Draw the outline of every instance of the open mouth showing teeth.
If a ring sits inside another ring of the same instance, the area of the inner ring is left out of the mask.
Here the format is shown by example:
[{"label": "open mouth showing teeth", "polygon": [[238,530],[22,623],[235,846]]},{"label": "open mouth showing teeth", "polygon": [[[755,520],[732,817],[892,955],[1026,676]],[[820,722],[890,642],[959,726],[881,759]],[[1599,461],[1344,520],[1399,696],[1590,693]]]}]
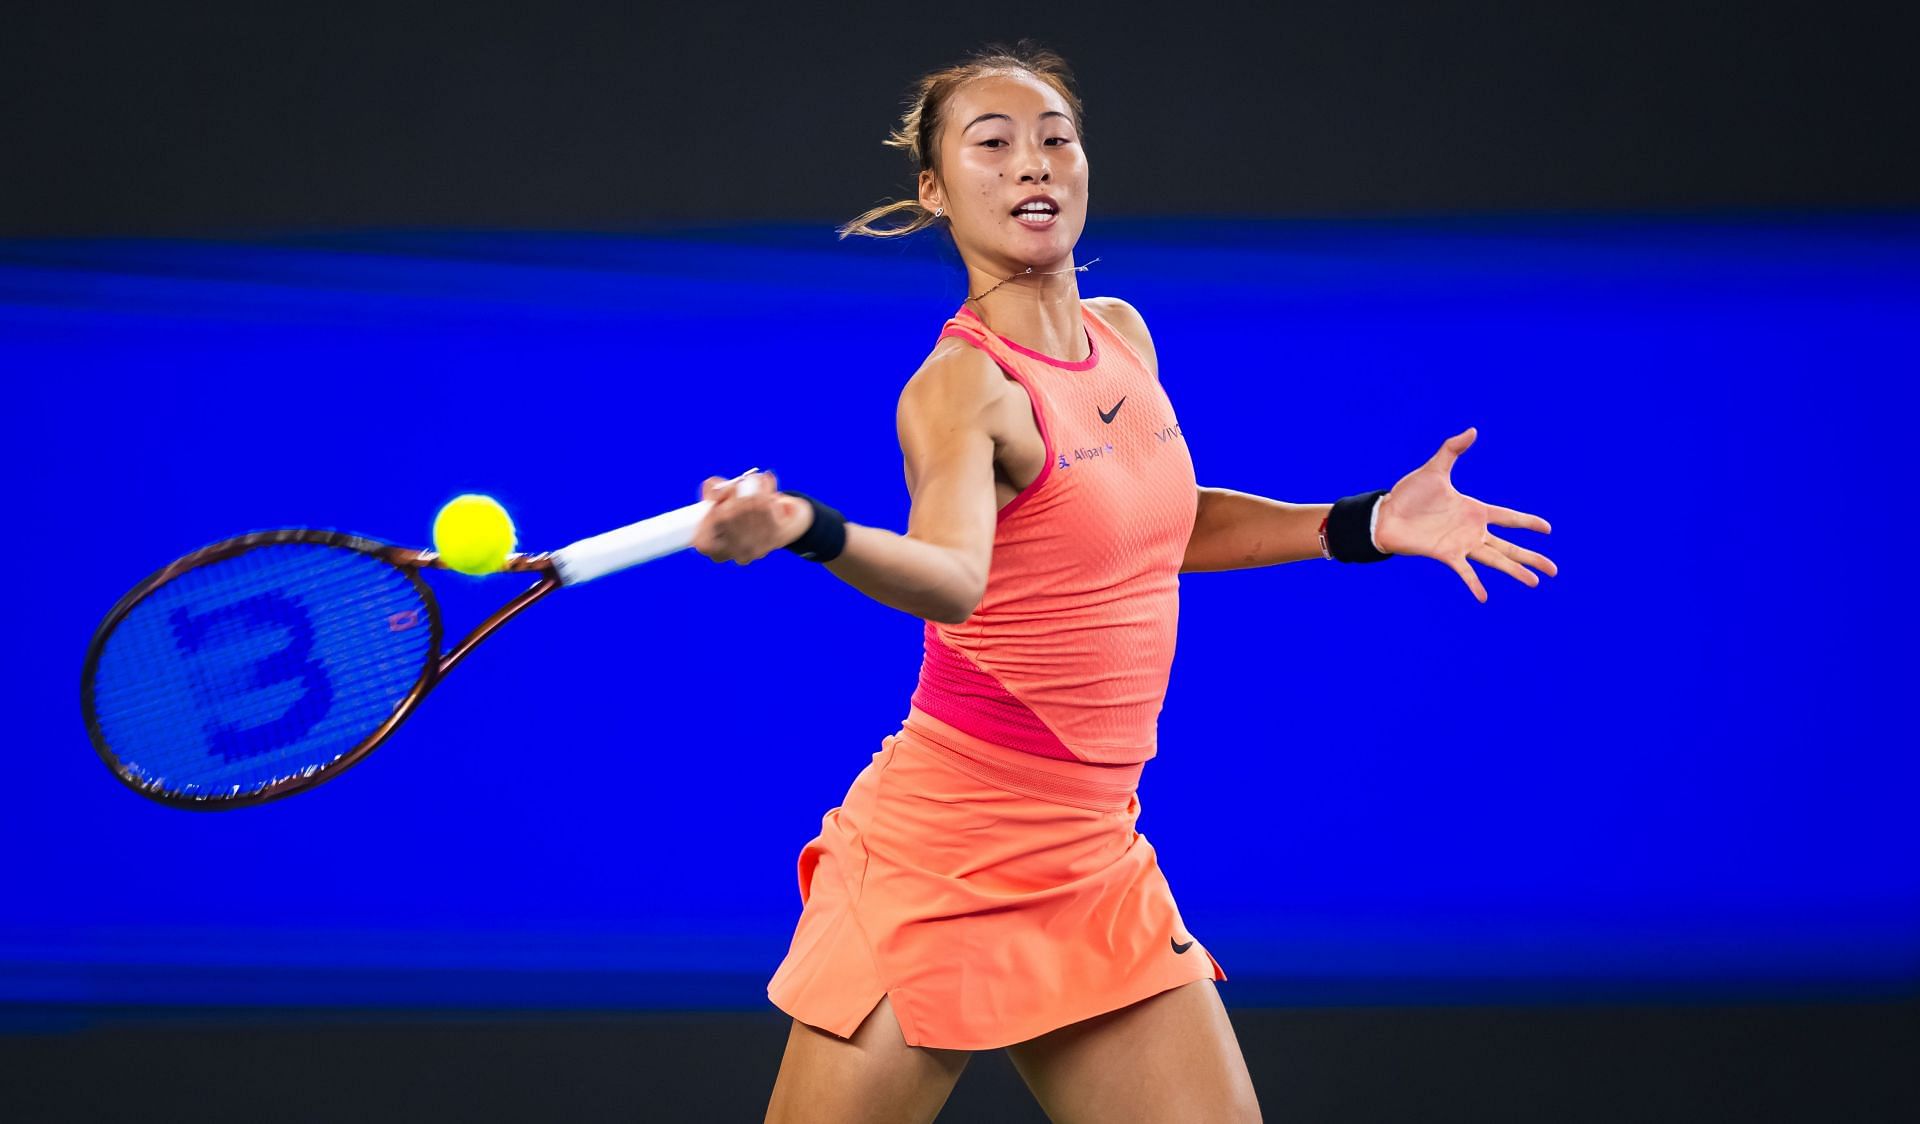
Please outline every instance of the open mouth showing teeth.
[{"label": "open mouth showing teeth", "polygon": [[1014,217],[1021,222],[1031,225],[1045,225],[1051,223],[1056,217],[1057,213],[1056,209],[1045,204],[1036,203],[1024,205],[1013,212]]}]

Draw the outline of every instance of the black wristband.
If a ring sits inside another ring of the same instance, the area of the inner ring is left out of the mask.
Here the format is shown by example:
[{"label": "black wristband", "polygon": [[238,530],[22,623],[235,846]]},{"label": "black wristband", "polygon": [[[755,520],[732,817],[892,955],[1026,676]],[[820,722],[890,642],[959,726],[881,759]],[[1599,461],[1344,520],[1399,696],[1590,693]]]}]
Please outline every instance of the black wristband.
[{"label": "black wristband", "polygon": [[837,558],[844,549],[846,540],[845,520],[840,512],[801,492],[783,489],[782,494],[806,501],[813,509],[813,519],[807,531],[784,548],[808,560],[824,563]]},{"label": "black wristband", "polygon": [[1384,561],[1393,555],[1376,550],[1371,542],[1370,523],[1375,502],[1390,491],[1383,489],[1342,498],[1335,502],[1328,517],[1327,532],[1328,550],[1336,561],[1361,563]]}]

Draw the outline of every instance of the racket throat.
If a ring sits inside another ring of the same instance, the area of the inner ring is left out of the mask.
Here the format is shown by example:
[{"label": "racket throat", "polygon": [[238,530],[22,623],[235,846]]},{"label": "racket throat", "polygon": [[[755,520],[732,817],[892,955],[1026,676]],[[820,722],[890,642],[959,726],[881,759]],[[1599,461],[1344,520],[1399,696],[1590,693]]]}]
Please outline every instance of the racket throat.
[{"label": "racket throat", "polygon": [[443,678],[476,646],[502,625],[527,608],[560,587],[562,583],[559,577],[549,571],[535,584],[502,606],[473,629],[455,648],[440,659],[435,678]]}]

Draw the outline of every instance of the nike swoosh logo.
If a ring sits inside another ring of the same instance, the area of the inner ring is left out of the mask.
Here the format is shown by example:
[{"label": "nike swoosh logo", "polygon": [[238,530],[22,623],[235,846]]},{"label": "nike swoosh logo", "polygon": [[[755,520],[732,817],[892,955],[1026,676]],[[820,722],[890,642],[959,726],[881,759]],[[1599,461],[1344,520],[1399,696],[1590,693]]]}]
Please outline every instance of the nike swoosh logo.
[{"label": "nike swoosh logo", "polygon": [[1124,396],[1110,411],[1100,410],[1096,407],[1103,423],[1110,423],[1126,400]]},{"label": "nike swoosh logo", "polygon": [[1173,951],[1177,954],[1182,954],[1190,949],[1195,942],[1191,939],[1183,945],[1170,939],[1170,941]]}]

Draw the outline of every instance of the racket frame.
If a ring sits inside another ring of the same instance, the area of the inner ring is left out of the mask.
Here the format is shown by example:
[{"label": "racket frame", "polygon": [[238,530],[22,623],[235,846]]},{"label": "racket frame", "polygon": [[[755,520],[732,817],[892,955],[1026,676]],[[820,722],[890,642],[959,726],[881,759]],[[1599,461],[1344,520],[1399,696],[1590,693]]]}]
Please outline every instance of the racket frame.
[{"label": "racket frame", "polygon": [[[394,733],[424,698],[478,644],[509,620],[563,585],[549,554],[510,554],[499,573],[536,573],[540,579],[477,624],[450,652],[442,652],[445,630],[438,602],[421,571],[448,568],[435,552],[401,547],[345,532],[304,528],[255,532],[211,544],[184,556],[150,575],[121,598],[94,632],[83,663],[81,693],[83,715],[93,749],[116,777],[135,791],[166,806],[199,811],[217,811],[263,804],[313,787],[346,771]],[[326,765],[309,767],[251,792],[229,796],[188,796],[134,777],[110,748],[99,725],[94,703],[94,682],[107,639],[132,610],[165,583],[193,569],[234,558],[257,548],[287,544],[310,544],[345,549],[372,556],[402,571],[427,609],[431,633],[428,653],[416,681],[372,734]]]},{"label": "racket frame", "polygon": [[[609,574],[686,548],[713,501],[702,500],[548,552],[509,555],[495,573],[536,573],[539,579],[479,623],[450,652],[440,654],[445,633],[437,601],[420,574],[424,569],[449,569],[434,551],[406,548],[345,532],[307,528],[260,531],[223,540],[189,553],[150,575],[122,597],[97,627],[83,662],[81,691],[83,715],[93,748],[114,775],[135,791],[170,807],[211,812],[261,804],[312,788],[353,766],[396,731],[422,700],[474,648],[506,622],[559,588]],[[377,729],[347,752],[323,766],[311,766],[249,793],[229,796],[187,796],[130,776],[107,745],[95,714],[93,684],[107,637],[139,603],[167,582],[184,573],[265,546],[291,543],[329,546],[371,555],[403,571],[427,608],[431,627],[430,648],[419,677]],[[726,482],[742,495],[758,492],[763,485],[756,466]]]}]

